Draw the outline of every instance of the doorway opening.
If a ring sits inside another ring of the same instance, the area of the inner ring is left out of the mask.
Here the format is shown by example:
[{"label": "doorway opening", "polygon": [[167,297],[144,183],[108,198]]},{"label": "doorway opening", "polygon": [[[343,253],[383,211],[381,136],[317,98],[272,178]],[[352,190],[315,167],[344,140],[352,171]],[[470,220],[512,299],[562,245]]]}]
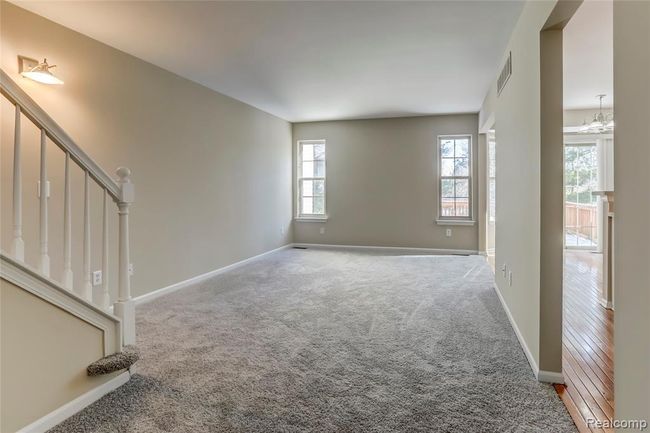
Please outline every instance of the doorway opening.
[{"label": "doorway opening", "polygon": [[555,387],[580,431],[604,431],[595,428],[596,422],[610,423],[614,416],[613,335],[614,331],[613,290],[611,282],[613,211],[613,127],[613,1],[606,0],[601,2],[583,2],[563,30],[564,162],[564,224],[562,366],[565,384]]}]

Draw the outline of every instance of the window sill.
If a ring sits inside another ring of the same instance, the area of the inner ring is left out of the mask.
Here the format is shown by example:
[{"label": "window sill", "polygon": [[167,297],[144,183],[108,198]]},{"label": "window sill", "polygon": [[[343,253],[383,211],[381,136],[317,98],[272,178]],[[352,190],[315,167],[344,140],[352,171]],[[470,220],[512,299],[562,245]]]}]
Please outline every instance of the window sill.
[{"label": "window sill", "polygon": [[442,219],[438,219],[434,222],[439,225],[460,226],[473,226],[475,225],[475,221],[471,220],[464,220]]},{"label": "window sill", "polygon": [[299,222],[311,222],[322,223],[327,222],[328,218],[327,216],[322,216],[324,217],[296,217],[295,216],[294,221]]}]

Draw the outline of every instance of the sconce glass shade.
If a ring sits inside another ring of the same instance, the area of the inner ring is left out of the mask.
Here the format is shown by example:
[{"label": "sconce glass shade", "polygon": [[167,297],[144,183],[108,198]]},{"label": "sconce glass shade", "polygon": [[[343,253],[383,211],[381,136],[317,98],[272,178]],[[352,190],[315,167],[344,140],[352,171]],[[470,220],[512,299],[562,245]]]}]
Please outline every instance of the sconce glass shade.
[{"label": "sconce glass shade", "polygon": [[31,69],[26,71],[21,72],[21,76],[31,79],[40,83],[47,84],[61,85],[65,83],[49,71],[49,69],[55,67],[55,65],[52,66],[48,65],[45,58],[44,61]]}]

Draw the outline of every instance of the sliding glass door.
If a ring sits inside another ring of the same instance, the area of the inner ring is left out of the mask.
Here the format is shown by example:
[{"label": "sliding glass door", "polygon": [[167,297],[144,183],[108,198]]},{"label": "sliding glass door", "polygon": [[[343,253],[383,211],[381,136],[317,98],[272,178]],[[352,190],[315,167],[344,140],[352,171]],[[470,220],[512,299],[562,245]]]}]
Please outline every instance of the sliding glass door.
[{"label": "sliding glass door", "polygon": [[593,249],[598,248],[598,197],[591,193],[597,189],[598,181],[598,157],[595,143],[565,145],[565,247],[570,248]]}]

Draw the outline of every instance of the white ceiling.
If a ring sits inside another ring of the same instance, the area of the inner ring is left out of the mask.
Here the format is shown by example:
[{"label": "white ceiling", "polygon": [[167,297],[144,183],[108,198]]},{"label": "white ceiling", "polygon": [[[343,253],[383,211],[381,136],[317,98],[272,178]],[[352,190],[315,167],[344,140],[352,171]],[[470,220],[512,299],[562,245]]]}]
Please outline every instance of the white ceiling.
[{"label": "white ceiling", "polygon": [[563,41],[564,47],[564,104],[566,109],[575,109],[594,108],[598,106],[597,94],[606,94],[604,106],[612,107],[613,100],[613,2],[609,0],[587,0],[580,7],[564,29]]},{"label": "white ceiling", "polygon": [[20,6],[123,51],[290,121],[304,121],[470,112],[478,112],[492,79],[496,76],[508,38],[522,8],[520,1],[371,2],[223,2],[159,1],[155,2],[56,1],[14,1]]}]

